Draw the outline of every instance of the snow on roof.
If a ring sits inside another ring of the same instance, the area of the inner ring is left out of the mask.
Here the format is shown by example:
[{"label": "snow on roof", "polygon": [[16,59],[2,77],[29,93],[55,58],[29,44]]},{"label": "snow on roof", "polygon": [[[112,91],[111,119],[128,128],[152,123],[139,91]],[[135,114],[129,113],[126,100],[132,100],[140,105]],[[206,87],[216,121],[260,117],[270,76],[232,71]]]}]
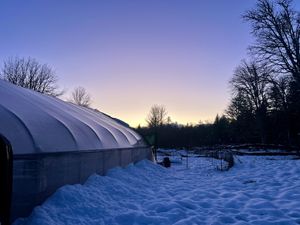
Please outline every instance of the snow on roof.
[{"label": "snow on roof", "polygon": [[26,154],[50,152],[78,151],[85,150],[93,150],[119,148],[128,148],[136,146],[144,145],[141,137],[134,131],[100,112],[63,101],[57,98],[42,94],[31,90],[16,86],[0,79],[0,133],[10,141],[13,148],[14,154]]}]

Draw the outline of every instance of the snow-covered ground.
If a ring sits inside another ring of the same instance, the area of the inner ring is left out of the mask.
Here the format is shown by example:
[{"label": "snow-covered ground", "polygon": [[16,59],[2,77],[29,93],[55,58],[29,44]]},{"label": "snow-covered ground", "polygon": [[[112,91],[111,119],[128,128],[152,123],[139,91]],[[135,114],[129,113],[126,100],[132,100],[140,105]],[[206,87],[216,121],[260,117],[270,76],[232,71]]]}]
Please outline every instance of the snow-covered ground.
[{"label": "snow-covered ground", "polygon": [[90,224],[103,224],[107,225],[120,224],[153,224],[157,225],[178,224],[253,224],[257,225],[280,224],[300,224],[300,160],[292,160],[287,157],[266,157],[242,156],[233,168],[226,172],[222,172],[215,169],[215,161],[205,158],[189,158],[188,170],[186,167],[185,158],[182,164],[175,164],[169,169],[164,168],[147,161],[140,162],[135,165],[129,165],[126,169],[117,168],[109,171],[107,176],[92,175],[84,185],[68,185],[61,188],[41,206],[37,207],[29,218],[17,220],[15,224]]}]

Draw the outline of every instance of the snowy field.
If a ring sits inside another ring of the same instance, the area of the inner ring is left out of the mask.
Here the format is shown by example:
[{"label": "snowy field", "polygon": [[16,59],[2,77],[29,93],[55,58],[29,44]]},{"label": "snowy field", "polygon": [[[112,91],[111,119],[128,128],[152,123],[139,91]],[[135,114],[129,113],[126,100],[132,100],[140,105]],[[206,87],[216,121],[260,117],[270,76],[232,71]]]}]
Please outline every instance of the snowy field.
[{"label": "snowy field", "polygon": [[169,170],[145,160],[134,165],[129,165],[126,169],[117,168],[109,171],[107,176],[92,175],[84,185],[68,185],[61,188],[41,206],[37,207],[29,218],[17,220],[15,224],[47,224],[51,225],[70,224],[103,224],[107,225],[120,224],[153,224],[157,225],[180,224],[250,224],[261,225],[276,224],[280,225],[289,224],[300,224],[300,160],[292,160],[288,157],[264,157],[242,156],[233,168],[226,172],[217,171],[211,159],[203,158],[189,158],[189,166],[187,170],[185,161],[181,164],[174,164]]}]

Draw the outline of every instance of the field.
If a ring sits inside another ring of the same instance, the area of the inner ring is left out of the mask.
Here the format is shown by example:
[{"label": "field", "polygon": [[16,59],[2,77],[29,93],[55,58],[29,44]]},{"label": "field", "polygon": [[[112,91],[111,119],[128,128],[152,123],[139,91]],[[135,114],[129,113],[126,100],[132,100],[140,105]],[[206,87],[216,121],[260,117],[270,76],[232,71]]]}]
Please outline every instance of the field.
[{"label": "field", "polygon": [[135,165],[130,165],[124,169],[118,168],[110,170],[106,176],[92,175],[84,185],[68,185],[61,188],[41,206],[37,207],[29,218],[16,220],[15,224],[126,224],[177,224],[246,224],[283,224],[300,224],[300,161],[288,156],[240,156],[233,167],[228,171],[220,171],[216,169],[218,162],[209,158],[195,157],[189,157],[187,165],[186,158],[180,159],[168,169],[147,161],[140,162]]}]

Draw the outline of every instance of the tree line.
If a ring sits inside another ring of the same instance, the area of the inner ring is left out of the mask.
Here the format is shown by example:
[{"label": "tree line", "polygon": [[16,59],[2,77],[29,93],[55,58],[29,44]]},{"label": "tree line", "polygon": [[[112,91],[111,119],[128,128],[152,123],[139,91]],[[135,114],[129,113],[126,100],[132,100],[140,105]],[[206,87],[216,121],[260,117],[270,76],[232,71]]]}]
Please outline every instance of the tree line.
[{"label": "tree line", "polygon": [[255,7],[245,12],[242,17],[251,24],[251,33],[255,39],[254,45],[249,46],[249,59],[243,59],[237,67],[229,83],[232,90],[230,104],[221,116],[217,115],[214,122],[209,124],[187,125],[179,125],[175,123],[168,123],[165,117],[157,124],[154,115],[160,111],[166,112],[165,107],[156,105],[152,107],[147,120],[148,127],[138,127],[137,130],[147,138],[153,134],[156,139],[155,144],[160,147],[186,147],[219,144],[264,143],[291,145],[300,145],[300,13],[294,9],[292,0],[258,0]]},{"label": "tree line", "polygon": [[[156,105],[152,107],[146,120],[148,126],[136,128],[150,143],[156,146],[167,147],[187,147],[218,144],[265,143],[292,145],[300,145],[300,14],[293,6],[293,0],[257,0],[256,6],[243,14],[243,19],[251,24],[251,33],[256,40],[249,48],[249,58],[241,60],[241,63],[237,66],[229,83],[232,91],[229,105],[222,116],[217,115],[214,122],[206,124],[188,125],[180,125],[171,121],[164,106]],[[58,79],[54,71],[49,65],[40,63],[35,59],[14,57],[5,61],[3,67],[0,71],[0,78],[14,84],[56,97],[62,96],[66,92],[57,86]],[[89,107],[91,103],[91,97],[83,87],[76,87],[67,100],[80,106]]]}]

